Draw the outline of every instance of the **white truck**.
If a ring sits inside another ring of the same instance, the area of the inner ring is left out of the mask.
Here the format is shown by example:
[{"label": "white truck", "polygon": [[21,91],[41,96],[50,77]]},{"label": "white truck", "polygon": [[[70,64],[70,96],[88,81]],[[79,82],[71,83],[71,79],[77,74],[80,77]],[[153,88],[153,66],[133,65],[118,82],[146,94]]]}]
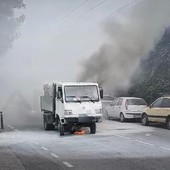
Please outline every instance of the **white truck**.
[{"label": "white truck", "polygon": [[78,130],[82,127],[90,127],[90,133],[95,135],[96,131],[96,122],[102,122],[102,109],[101,98],[103,94],[102,90],[99,90],[98,83],[86,83],[72,82],[74,83],[68,82],[60,82],[58,83],[44,84],[44,96],[40,96],[41,110],[45,113],[43,114],[44,124],[44,130],[53,130],[56,126],[60,132],[60,136],[63,136],[65,132],[73,133]]}]

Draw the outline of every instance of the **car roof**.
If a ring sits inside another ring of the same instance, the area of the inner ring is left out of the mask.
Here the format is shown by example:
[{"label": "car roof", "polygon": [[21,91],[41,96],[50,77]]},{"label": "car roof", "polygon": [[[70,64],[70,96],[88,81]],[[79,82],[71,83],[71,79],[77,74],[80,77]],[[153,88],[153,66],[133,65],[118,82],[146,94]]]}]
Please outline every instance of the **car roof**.
[{"label": "car roof", "polygon": [[144,98],[132,97],[117,97],[116,99],[120,98],[127,99],[142,99]]},{"label": "car roof", "polygon": [[103,100],[114,100],[115,98],[115,97],[108,95],[104,95],[103,98]]},{"label": "car roof", "polygon": [[58,84],[66,86],[68,85],[69,86],[73,86],[86,85],[97,85],[95,86],[99,85],[97,83],[83,82],[59,82]]},{"label": "car roof", "polygon": [[44,85],[52,85],[54,82],[56,85],[63,86],[74,86],[87,85],[94,85],[98,86],[98,84],[97,83],[87,82],[55,82],[55,81],[52,83],[47,83]]},{"label": "car roof", "polygon": [[165,98],[170,99],[170,96],[166,96],[162,97],[159,98]]}]

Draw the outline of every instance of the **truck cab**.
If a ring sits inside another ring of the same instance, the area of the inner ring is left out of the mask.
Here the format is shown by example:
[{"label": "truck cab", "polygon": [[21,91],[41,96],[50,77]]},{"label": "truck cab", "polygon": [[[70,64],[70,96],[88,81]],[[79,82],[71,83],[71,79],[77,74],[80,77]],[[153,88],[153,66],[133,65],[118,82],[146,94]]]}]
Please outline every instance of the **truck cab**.
[{"label": "truck cab", "polygon": [[60,135],[64,135],[64,131],[65,133],[67,131],[72,132],[83,127],[90,127],[90,133],[94,134],[95,132],[96,134],[96,122],[101,122],[102,118],[102,108],[100,92],[99,88],[97,83],[75,83],[77,82],[70,83],[66,82],[62,82],[60,83],[46,84],[44,87],[44,96],[41,97],[41,110],[44,111],[44,127],[46,128],[47,126],[52,127],[57,126],[59,127]]}]

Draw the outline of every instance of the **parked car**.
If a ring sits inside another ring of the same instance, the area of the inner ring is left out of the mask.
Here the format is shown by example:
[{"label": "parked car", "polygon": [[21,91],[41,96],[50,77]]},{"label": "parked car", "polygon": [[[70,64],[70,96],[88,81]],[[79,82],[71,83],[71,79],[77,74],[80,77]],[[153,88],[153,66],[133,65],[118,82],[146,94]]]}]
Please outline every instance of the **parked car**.
[{"label": "parked car", "polygon": [[111,118],[116,118],[120,119],[121,122],[123,122],[127,119],[141,118],[143,111],[147,106],[147,104],[144,99],[140,98],[130,97],[118,97],[120,98],[116,98],[110,105],[106,107],[105,112],[109,120]]},{"label": "parked car", "polygon": [[170,97],[163,97],[159,98],[155,101],[148,107],[145,109],[142,115],[142,120],[141,118],[142,124],[142,125],[147,126],[145,125],[149,125],[150,122],[165,123],[167,127],[167,129],[169,129],[170,131]]},{"label": "parked car", "polygon": [[111,96],[108,95],[104,95],[102,99],[101,100],[103,108],[105,108],[105,106],[107,106],[111,104],[112,102],[113,104],[113,101],[115,98]]},{"label": "parked car", "polygon": [[105,111],[106,107],[107,107],[112,104],[114,99],[116,99],[112,96],[108,95],[104,95],[102,99],[101,98],[102,106],[102,110],[103,118],[107,118],[107,114],[106,116]]}]

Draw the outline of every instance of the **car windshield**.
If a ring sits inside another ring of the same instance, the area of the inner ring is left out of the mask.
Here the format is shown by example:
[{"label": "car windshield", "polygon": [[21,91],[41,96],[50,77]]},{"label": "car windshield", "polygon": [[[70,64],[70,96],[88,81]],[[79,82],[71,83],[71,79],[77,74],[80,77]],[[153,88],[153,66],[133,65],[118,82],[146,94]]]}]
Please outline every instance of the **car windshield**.
[{"label": "car windshield", "polygon": [[170,99],[166,99],[166,98],[162,100],[161,107],[170,108]]},{"label": "car windshield", "polygon": [[147,103],[142,99],[127,99],[127,105],[147,105]]},{"label": "car windshield", "polygon": [[99,101],[99,97],[97,87],[96,85],[83,85],[81,86],[65,86],[65,98],[66,102],[77,102],[90,101],[92,102]]}]

